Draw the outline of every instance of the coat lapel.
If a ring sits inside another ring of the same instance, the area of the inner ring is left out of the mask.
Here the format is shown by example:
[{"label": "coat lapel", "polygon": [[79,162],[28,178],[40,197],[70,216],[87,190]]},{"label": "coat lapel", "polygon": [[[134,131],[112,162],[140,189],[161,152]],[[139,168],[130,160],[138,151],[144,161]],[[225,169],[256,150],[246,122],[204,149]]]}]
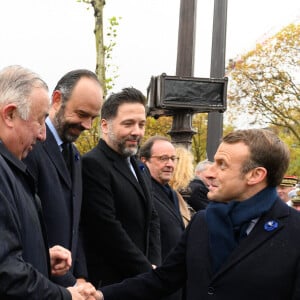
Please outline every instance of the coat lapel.
[{"label": "coat lapel", "polygon": [[100,139],[100,140],[97,146],[100,151],[111,161],[113,166],[116,171],[122,175],[130,184],[134,186],[134,187],[144,200],[144,202],[146,209],[149,213],[148,218],[151,218],[152,206],[151,208],[152,202],[150,192],[151,188],[148,187],[151,185],[150,176],[149,174],[149,184],[145,178],[147,175],[142,173],[137,164],[136,160],[131,156],[131,162],[136,173],[138,181],[132,173],[127,162],[125,158],[121,156],[109,147],[104,140]]},{"label": "coat lapel", "polygon": [[47,137],[45,141],[43,143],[43,147],[48,156],[55,166],[58,171],[58,172],[67,185],[71,188],[72,185],[71,178],[70,174],[67,168],[62,155],[55,139],[47,125]]}]

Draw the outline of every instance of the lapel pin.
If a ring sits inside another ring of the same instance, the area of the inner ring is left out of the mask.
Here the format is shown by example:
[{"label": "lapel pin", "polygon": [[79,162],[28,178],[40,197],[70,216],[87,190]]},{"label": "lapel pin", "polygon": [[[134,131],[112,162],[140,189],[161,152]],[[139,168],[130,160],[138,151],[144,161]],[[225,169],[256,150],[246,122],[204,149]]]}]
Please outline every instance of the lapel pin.
[{"label": "lapel pin", "polygon": [[139,169],[143,172],[145,171],[145,167],[144,164],[140,163],[139,165]]},{"label": "lapel pin", "polygon": [[267,231],[272,231],[276,229],[277,227],[278,229],[278,222],[273,220],[269,220],[271,221],[267,221],[264,225],[264,229]]}]

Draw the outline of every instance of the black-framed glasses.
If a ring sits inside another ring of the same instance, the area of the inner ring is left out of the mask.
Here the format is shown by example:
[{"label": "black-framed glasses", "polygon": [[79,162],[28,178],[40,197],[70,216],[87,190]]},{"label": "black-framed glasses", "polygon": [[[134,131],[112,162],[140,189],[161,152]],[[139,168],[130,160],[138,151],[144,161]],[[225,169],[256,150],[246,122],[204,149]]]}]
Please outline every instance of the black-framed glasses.
[{"label": "black-framed glasses", "polygon": [[164,163],[167,163],[170,159],[173,162],[177,162],[179,159],[179,157],[175,156],[166,156],[168,155],[157,156],[154,155],[150,157],[152,158],[156,158],[160,161]]}]

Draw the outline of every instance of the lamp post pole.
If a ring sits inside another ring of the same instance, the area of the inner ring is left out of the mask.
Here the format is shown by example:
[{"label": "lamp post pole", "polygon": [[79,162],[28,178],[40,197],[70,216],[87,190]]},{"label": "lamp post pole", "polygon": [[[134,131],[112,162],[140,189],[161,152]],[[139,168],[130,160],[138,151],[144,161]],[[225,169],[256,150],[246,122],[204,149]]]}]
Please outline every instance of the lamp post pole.
[{"label": "lamp post pole", "polygon": [[[181,0],[180,5],[179,25],[178,38],[177,55],[176,76],[194,76],[194,65],[195,43],[196,22],[197,0]],[[171,137],[173,143],[182,145],[188,149],[191,147],[192,137],[196,132],[192,129],[192,122],[193,112],[182,109],[176,111],[173,116],[172,129],[168,132]]]},{"label": "lamp post pole", "polygon": [[[210,78],[220,78],[224,77],[225,73],[225,60],[226,38],[227,10],[227,0],[214,0],[213,32],[212,37],[211,64]],[[213,161],[214,155],[217,149],[221,139],[223,132],[223,114],[218,112],[209,112],[208,115],[207,140],[207,145],[206,150],[208,159]]]},{"label": "lamp post pole", "polygon": [[[211,66],[211,83],[216,86],[211,86],[207,91],[201,90],[201,85],[193,88],[194,95],[191,99],[191,86],[189,85],[180,87],[179,81],[184,81],[184,77],[192,78],[194,74],[195,38],[196,28],[197,0],[181,0],[180,5],[177,57],[176,73],[177,81],[177,91],[174,85],[168,92],[168,97],[159,85],[163,83],[157,79],[164,79],[168,80],[167,76],[159,77],[152,77],[148,91],[149,105],[149,113],[158,116],[166,114],[174,116],[171,129],[168,133],[171,137],[172,143],[182,145],[190,149],[192,142],[192,138],[195,133],[192,127],[192,120],[194,112],[208,112],[204,108],[205,104],[212,102],[209,107],[208,122],[207,145],[207,157],[212,160],[222,135],[223,123],[223,116],[221,113],[226,107],[226,94],[227,80],[224,80],[223,91],[221,91],[217,81],[224,76],[225,70],[226,19],[227,11],[227,0],[215,0],[214,5],[214,13]],[[177,106],[170,103],[176,99]],[[189,90],[183,97],[182,92],[186,92],[185,88]],[[223,105],[216,107],[216,103],[220,104],[221,101]],[[201,97],[205,92],[207,97],[201,98]],[[172,93],[172,97],[168,99],[162,99],[161,97],[169,98]],[[165,100],[169,103],[160,103]],[[165,86],[169,85],[164,80]],[[219,93],[219,98],[215,97]],[[190,101],[189,105],[186,101]],[[197,103],[198,100],[201,104]],[[194,100],[195,102],[191,105]]]}]

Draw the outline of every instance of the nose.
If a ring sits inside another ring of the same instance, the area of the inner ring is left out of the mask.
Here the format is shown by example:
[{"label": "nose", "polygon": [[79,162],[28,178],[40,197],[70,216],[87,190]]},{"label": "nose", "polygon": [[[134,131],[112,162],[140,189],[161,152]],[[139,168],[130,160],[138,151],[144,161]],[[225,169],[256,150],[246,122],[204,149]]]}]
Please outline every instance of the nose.
[{"label": "nose", "polygon": [[207,180],[213,180],[211,179],[215,178],[216,169],[215,167],[215,163],[211,164],[213,165],[208,166],[206,170],[205,171],[205,176]]},{"label": "nose", "polygon": [[144,127],[142,127],[138,124],[134,124],[136,125],[132,126],[131,135],[138,136],[143,136],[144,132]]},{"label": "nose", "polygon": [[92,118],[87,118],[81,122],[81,126],[87,130],[90,130],[92,128],[92,124],[93,120]]},{"label": "nose", "polygon": [[169,157],[165,164],[165,165],[170,166],[172,166],[172,168],[175,164],[175,160],[171,160],[173,159],[170,157]]}]

